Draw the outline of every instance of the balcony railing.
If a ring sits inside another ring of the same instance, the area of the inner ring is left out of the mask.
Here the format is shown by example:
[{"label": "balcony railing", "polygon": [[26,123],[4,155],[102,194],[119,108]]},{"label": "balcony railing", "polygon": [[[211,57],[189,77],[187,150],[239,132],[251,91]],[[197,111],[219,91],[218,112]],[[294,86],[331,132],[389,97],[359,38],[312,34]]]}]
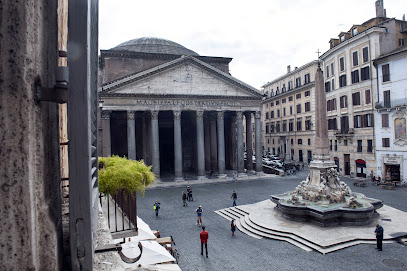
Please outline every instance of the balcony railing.
[{"label": "balcony railing", "polygon": [[407,106],[407,98],[403,98],[405,99],[401,99],[386,101],[376,103],[375,108],[377,109],[392,108],[404,106]]}]

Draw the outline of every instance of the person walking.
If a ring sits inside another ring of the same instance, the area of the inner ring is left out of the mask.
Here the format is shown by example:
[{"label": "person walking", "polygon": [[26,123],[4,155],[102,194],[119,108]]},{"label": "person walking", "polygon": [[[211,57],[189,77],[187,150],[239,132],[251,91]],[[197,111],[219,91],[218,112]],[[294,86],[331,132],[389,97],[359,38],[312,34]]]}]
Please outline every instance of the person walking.
[{"label": "person walking", "polygon": [[187,185],[187,189],[188,201],[193,201],[192,190],[189,185],[188,187]]},{"label": "person walking", "polygon": [[233,200],[233,206],[236,206],[237,194],[235,191],[234,189],[231,197]]},{"label": "person walking", "polygon": [[208,241],[208,233],[209,232],[205,231],[205,226],[202,226],[202,231],[200,232],[201,248],[201,255],[203,255],[203,247],[205,244],[206,258],[208,258],[207,239]]},{"label": "person walking", "polygon": [[182,193],[183,206],[187,206],[187,196],[183,190]]},{"label": "person walking", "polygon": [[292,169],[293,175],[296,175],[296,167],[294,165]]},{"label": "person walking", "polygon": [[201,204],[196,210],[197,217],[197,221],[196,225],[201,225],[202,227],[202,216],[203,210]]},{"label": "person walking", "polygon": [[377,247],[376,249],[380,251],[382,251],[382,246],[383,236],[384,230],[381,225],[377,224],[376,226],[375,233],[377,241]]},{"label": "person walking", "polygon": [[155,211],[155,212],[157,218],[159,211],[160,207],[160,203],[156,200],[153,206],[153,207]]},{"label": "person walking", "polygon": [[235,233],[236,227],[235,220],[234,218],[231,222],[231,226],[232,236],[235,236],[234,231]]},{"label": "person walking", "polygon": [[232,177],[232,181],[235,182],[237,182],[237,173],[233,173]]}]

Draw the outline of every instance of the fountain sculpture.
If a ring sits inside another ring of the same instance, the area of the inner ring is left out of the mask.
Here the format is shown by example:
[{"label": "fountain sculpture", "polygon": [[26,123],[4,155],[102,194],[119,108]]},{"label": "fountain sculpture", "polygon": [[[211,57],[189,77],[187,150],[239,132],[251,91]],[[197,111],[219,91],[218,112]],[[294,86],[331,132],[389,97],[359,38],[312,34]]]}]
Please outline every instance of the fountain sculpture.
[{"label": "fountain sculpture", "polygon": [[294,191],[278,195],[271,196],[271,200],[277,204],[275,208],[282,213],[285,218],[297,221],[309,221],[323,226],[346,225],[363,225],[371,223],[374,217],[377,213],[375,210],[383,206],[382,201],[366,197],[362,194],[352,192],[348,185],[340,181],[335,163],[329,159],[329,148],[326,109],[326,97],[324,88],[323,75],[319,64],[315,77],[315,104],[318,105],[315,109],[315,152],[314,159],[310,164],[308,177],[298,185]]}]

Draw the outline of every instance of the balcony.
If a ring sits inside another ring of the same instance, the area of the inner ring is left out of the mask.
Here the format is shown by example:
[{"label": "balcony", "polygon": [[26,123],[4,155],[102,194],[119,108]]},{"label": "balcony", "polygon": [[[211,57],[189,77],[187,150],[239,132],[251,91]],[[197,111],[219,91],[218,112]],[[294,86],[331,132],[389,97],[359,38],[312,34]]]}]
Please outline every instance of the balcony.
[{"label": "balcony", "polygon": [[354,131],[355,132],[353,128],[350,128],[346,129],[338,130],[335,134],[336,138],[340,141],[342,139],[352,139],[354,135]]},{"label": "balcony", "polygon": [[407,100],[405,97],[404,99],[400,99],[387,101],[379,102],[375,104],[375,109],[379,110],[388,109],[393,109],[399,107],[407,107]]}]

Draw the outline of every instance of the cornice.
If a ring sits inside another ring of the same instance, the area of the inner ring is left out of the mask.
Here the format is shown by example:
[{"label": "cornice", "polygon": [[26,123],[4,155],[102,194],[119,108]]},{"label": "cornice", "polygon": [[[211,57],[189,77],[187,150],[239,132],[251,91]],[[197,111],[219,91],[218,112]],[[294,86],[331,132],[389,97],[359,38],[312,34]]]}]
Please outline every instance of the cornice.
[{"label": "cornice", "polygon": [[269,103],[270,102],[277,99],[284,98],[297,93],[306,89],[311,88],[315,86],[315,81],[313,81],[309,83],[293,89],[277,95],[275,95],[272,97],[262,100],[261,104]]},{"label": "cornice", "polygon": [[155,98],[176,99],[218,99],[225,100],[223,99],[236,100],[258,100],[260,103],[261,97],[245,96],[235,96],[213,95],[185,95],[169,94],[171,95],[165,94],[146,94],[124,93],[115,93],[99,92],[99,97],[102,98],[140,98],[151,99]]}]

